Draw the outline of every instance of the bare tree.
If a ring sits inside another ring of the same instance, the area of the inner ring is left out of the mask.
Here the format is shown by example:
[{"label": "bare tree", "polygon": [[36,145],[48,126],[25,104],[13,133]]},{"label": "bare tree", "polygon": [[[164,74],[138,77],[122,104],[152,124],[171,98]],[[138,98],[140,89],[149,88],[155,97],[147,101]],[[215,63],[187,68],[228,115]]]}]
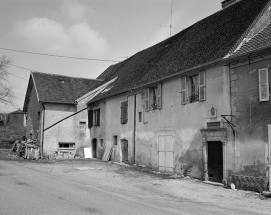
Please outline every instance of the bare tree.
[{"label": "bare tree", "polygon": [[13,93],[12,92],[12,87],[10,86],[7,77],[8,79],[8,74],[7,69],[12,62],[11,59],[4,56],[3,55],[0,61],[0,103],[5,104],[12,104]]}]

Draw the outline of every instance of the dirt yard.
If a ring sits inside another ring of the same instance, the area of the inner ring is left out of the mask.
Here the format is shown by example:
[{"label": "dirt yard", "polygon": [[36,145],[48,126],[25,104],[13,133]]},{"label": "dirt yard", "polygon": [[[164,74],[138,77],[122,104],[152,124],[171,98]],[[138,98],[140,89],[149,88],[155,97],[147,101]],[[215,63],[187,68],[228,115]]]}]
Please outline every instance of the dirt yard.
[{"label": "dirt yard", "polygon": [[[40,171],[41,170],[53,175],[64,174],[68,177],[78,180],[87,180],[95,182],[98,186],[105,187],[115,192],[119,190],[124,190],[129,193],[133,193],[140,196],[144,195],[149,196],[154,199],[164,197],[166,201],[192,201],[202,205],[207,204],[215,205],[221,208],[228,208],[229,210],[229,214],[236,214],[237,210],[243,213],[247,210],[247,214],[271,214],[271,199],[261,197],[258,193],[237,190],[226,189],[220,186],[216,186],[204,183],[196,179],[188,178],[180,178],[170,175],[165,175],[145,167],[122,165],[111,162],[105,162],[93,159],[58,160],[48,161],[50,160],[31,161],[17,158],[15,154],[8,151],[0,151],[0,159],[12,162],[17,162],[34,170]],[[231,209],[235,211],[234,213],[230,213]]]}]

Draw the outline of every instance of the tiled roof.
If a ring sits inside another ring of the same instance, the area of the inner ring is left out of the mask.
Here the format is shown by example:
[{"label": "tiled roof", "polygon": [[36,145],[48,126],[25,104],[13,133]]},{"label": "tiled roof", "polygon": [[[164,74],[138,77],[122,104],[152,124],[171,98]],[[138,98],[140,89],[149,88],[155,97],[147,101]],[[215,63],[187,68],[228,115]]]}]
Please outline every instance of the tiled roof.
[{"label": "tiled roof", "polygon": [[255,51],[268,47],[271,47],[271,23],[269,23],[266,27],[249,40],[244,42],[240,48],[233,53],[231,57],[235,57],[238,56]]},{"label": "tiled roof", "polygon": [[32,72],[32,76],[35,84],[40,102],[62,103],[69,104],[75,104],[75,100],[93,89],[97,87],[101,84],[100,80],[71,77],[59,75],[51,74],[36,72]]},{"label": "tiled roof", "polygon": [[227,55],[239,41],[270,0],[243,0],[227,8],[220,11],[198,22],[177,34],[151,47],[139,52],[122,62],[109,67],[109,68],[97,78],[103,78],[108,80],[118,76],[118,79],[112,84],[113,86],[110,90],[97,96],[93,101],[126,92],[141,85],[149,83],[188,69],[197,66],[217,60],[221,59]]}]

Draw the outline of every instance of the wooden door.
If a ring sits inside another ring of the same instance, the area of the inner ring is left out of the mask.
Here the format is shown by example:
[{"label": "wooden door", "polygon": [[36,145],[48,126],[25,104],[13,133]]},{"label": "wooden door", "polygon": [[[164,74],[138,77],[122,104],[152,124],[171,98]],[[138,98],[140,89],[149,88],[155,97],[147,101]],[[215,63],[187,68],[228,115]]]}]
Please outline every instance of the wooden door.
[{"label": "wooden door", "polygon": [[174,161],[173,152],[173,136],[167,135],[161,135],[159,136],[158,137],[158,166],[160,171],[167,172],[173,172],[173,159]]},{"label": "wooden door", "polygon": [[121,141],[122,155],[122,162],[128,162],[128,140],[124,139],[122,140]]},{"label": "wooden door", "polygon": [[218,141],[212,141],[208,142],[208,176],[210,181],[212,181],[222,183],[223,177],[223,151],[222,142]]}]

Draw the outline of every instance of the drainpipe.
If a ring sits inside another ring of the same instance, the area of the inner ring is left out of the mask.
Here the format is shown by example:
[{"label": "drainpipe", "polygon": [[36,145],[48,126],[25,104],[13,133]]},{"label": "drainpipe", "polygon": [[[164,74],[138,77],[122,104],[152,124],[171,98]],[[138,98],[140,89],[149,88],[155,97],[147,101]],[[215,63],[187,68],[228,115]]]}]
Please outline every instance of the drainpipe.
[{"label": "drainpipe", "polygon": [[268,161],[269,177],[269,191],[271,191],[271,124],[268,124]]},{"label": "drainpipe", "polygon": [[134,157],[134,165],[136,162],[136,156],[135,158],[136,154],[136,143],[135,145],[136,140],[135,142],[136,136],[136,93],[134,96],[134,122],[133,135],[133,139],[134,153],[133,151]]},{"label": "drainpipe", "polygon": [[41,104],[43,106],[42,117],[41,116],[42,121],[41,126],[42,124],[42,128],[40,129],[42,133],[41,134],[41,145],[40,149],[42,150],[40,150],[41,156],[42,159],[43,157],[43,152],[44,138],[44,131],[45,117],[45,107],[42,101]]}]

